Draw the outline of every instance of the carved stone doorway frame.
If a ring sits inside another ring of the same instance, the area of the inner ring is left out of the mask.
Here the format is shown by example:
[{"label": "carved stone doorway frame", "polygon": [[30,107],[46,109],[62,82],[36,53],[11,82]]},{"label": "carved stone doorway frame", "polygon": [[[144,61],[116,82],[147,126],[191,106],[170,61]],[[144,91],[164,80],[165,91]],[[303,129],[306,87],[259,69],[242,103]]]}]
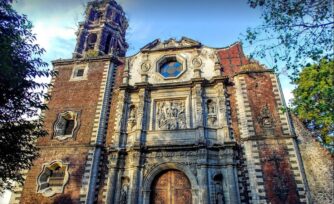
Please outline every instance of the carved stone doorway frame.
[{"label": "carved stone doorway frame", "polygon": [[169,170],[178,170],[182,172],[187,176],[189,180],[191,185],[192,199],[192,203],[199,203],[200,198],[199,200],[198,194],[199,190],[197,179],[196,177],[186,165],[176,163],[168,162],[166,163],[162,163],[158,165],[149,172],[144,178],[142,193],[142,204],[148,204],[150,203],[151,189],[152,184],[156,177],[160,175],[163,172]]}]

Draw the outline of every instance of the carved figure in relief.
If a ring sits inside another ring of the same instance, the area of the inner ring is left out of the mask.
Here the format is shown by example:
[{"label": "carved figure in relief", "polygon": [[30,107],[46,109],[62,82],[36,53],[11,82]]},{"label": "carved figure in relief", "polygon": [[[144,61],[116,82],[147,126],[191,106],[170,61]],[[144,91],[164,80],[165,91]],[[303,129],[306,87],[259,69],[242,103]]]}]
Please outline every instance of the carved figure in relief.
[{"label": "carved figure in relief", "polygon": [[258,120],[263,127],[271,127],[273,125],[273,121],[269,110],[268,105],[266,105],[262,108],[259,118],[258,116]]},{"label": "carved figure in relief", "polygon": [[185,109],[185,105],[184,101],[179,100],[176,100],[172,101],[162,101],[157,103],[157,124],[159,129],[164,130],[186,129],[186,120]]},{"label": "carved figure in relief", "polygon": [[210,98],[207,102],[207,107],[208,115],[207,117],[208,121],[208,125],[210,126],[214,126],[216,122],[217,118],[216,107],[216,103],[212,100]]},{"label": "carved figure in relief", "polygon": [[127,177],[123,177],[122,180],[122,188],[120,194],[120,204],[127,204],[128,197],[129,183],[129,178]]},{"label": "carved figure in relief", "polygon": [[127,199],[128,195],[127,196],[128,192],[128,185],[123,185],[122,188],[121,192],[120,201],[121,204],[125,204],[127,203]]},{"label": "carved figure in relief", "polygon": [[137,122],[136,121],[136,112],[137,108],[133,105],[131,105],[130,108],[128,123],[128,128],[133,129],[135,126]]},{"label": "carved figure in relief", "polygon": [[213,105],[215,105],[213,101],[212,100],[208,100],[207,106],[208,108],[208,113],[211,114],[215,114],[215,106]]},{"label": "carved figure in relief", "polygon": [[273,135],[274,131],[273,133],[274,125],[274,121],[269,109],[268,105],[266,104],[262,109],[260,115],[258,117],[258,121],[260,125],[263,129],[264,133],[264,135]]},{"label": "carved figure in relief", "polygon": [[223,195],[224,191],[223,193],[222,178],[223,180],[222,174],[218,173],[220,174],[215,175],[213,179],[215,184],[214,186],[215,190],[216,198],[216,202],[214,203],[219,204],[224,204],[224,199]]},{"label": "carved figure in relief", "polygon": [[202,90],[200,86],[197,86],[192,89],[194,90],[192,90],[195,96],[195,100],[196,106],[195,104],[196,114],[196,119],[197,125],[201,126],[203,125],[202,108]]},{"label": "carved figure in relief", "polygon": [[202,64],[202,60],[198,57],[195,57],[192,62],[195,68],[200,68]]}]

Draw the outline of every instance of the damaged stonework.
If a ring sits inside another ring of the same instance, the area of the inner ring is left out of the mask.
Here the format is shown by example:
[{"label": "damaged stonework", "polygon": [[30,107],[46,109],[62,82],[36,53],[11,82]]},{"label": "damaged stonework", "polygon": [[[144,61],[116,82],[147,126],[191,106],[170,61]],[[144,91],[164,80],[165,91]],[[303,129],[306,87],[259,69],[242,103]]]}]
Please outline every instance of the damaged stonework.
[{"label": "damaged stonework", "polygon": [[299,143],[299,147],[303,160],[305,173],[308,181],[309,190],[311,195],[312,202],[321,204],[334,203],[334,181],[334,163],[334,159],[332,155],[313,138],[311,133],[306,129],[296,116],[292,115],[293,123],[295,130]]}]

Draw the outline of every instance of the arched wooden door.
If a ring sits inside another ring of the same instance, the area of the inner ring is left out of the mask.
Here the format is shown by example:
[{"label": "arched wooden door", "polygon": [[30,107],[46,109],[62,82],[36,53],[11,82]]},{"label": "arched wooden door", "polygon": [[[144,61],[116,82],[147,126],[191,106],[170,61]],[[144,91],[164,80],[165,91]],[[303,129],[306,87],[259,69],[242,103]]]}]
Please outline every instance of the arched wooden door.
[{"label": "arched wooden door", "polygon": [[189,181],[185,174],[180,171],[176,170],[170,170],[164,172],[158,176],[154,181],[151,188],[151,204],[191,204],[192,202],[191,186]]}]

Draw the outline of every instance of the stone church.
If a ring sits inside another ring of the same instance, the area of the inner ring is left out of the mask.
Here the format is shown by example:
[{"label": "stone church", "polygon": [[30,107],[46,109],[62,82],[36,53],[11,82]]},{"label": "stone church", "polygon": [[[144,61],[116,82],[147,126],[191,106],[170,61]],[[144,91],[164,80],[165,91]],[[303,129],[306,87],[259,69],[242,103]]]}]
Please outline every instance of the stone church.
[{"label": "stone church", "polygon": [[53,66],[58,75],[52,79],[52,87],[48,90],[52,97],[47,103],[50,109],[43,113],[45,117],[45,126],[50,136],[38,139],[37,144],[40,149],[40,155],[31,169],[25,172],[25,182],[23,186],[17,186],[11,198],[11,203],[59,203],[63,204],[78,203],[139,204],[189,204],[290,203],[309,203],[308,185],[292,121],[289,115],[281,110],[285,105],[278,78],[273,71],[246,57],[239,42],[218,49],[206,46],[197,41],[184,37],[180,39],[154,40],[139,50],[137,54],[126,57],[127,44],[125,36],[128,23],[123,10],[114,0],[88,2],[85,21],[80,23],[77,33],[77,42],[72,58],[53,61]]}]

